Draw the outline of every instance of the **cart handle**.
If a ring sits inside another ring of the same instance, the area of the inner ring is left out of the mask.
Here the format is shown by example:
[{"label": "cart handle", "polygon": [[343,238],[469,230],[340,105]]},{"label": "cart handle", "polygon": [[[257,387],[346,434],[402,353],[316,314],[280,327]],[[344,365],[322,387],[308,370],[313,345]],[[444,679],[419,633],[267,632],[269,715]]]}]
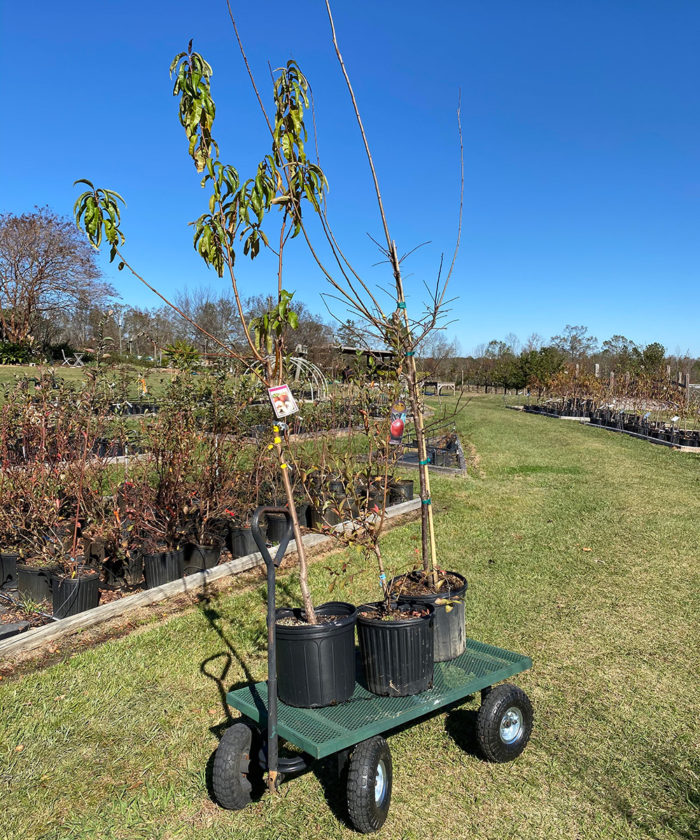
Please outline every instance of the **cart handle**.
[{"label": "cart handle", "polygon": [[[293,535],[293,522],[291,514],[288,508],[268,506],[260,506],[254,512],[251,521],[251,530],[253,537],[266,565],[274,564],[275,568],[279,566]],[[280,542],[275,556],[273,560],[267,546],[261,530],[259,521],[261,516],[267,513],[285,514],[287,521],[287,528]]]}]

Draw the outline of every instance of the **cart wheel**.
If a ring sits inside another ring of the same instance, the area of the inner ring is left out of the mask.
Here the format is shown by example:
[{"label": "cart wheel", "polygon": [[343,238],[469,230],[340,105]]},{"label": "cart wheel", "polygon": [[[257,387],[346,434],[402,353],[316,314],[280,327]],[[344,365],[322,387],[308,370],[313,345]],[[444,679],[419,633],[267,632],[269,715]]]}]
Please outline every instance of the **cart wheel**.
[{"label": "cart wheel", "polygon": [[347,790],[347,801],[349,817],[356,830],[363,833],[375,832],[384,824],[390,805],[392,786],[392,762],[389,747],[385,739],[379,735],[357,744],[351,756],[348,767]]},{"label": "cart wheel", "polygon": [[492,762],[506,762],[514,759],[522,753],[529,740],[533,724],[533,710],[529,699],[523,690],[511,684],[504,684],[490,691],[483,700],[477,716],[477,741],[486,759]]},{"label": "cart wheel", "polygon": [[259,783],[262,777],[258,764],[257,758],[260,741],[260,733],[255,727],[243,722],[238,722],[225,731],[214,756],[212,784],[216,800],[224,809],[241,810],[253,801],[254,792],[254,784]]}]

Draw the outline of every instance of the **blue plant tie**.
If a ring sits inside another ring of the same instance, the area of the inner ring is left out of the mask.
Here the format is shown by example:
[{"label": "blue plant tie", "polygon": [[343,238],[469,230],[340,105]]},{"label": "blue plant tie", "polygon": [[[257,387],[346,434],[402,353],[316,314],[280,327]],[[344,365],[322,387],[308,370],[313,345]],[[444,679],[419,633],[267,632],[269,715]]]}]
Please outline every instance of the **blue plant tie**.
[{"label": "blue plant tie", "polygon": [[414,351],[407,351],[406,354],[407,357],[416,355],[415,354]]},{"label": "blue plant tie", "polygon": [[425,500],[422,500],[422,504],[427,505],[431,505],[431,503],[432,503],[430,498],[429,498]]},{"label": "blue plant tie", "polygon": [[400,309],[405,310],[406,308],[406,303],[403,301],[397,303],[397,308]]},{"label": "blue plant tie", "polygon": [[430,459],[428,458],[429,459],[421,460],[420,459],[419,464],[422,465],[426,465],[430,464]]}]

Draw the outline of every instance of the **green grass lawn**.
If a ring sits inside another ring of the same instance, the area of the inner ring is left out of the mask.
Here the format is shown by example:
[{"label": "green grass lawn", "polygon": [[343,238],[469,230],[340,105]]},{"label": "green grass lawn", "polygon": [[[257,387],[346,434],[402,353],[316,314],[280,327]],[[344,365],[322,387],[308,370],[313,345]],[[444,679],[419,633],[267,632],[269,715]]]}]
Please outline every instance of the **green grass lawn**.
[{"label": "green grass lawn", "polygon": [[[502,397],[476,397],[458,421],[463,437],[476,447],[479,473],[464,479],[433,478],[440,563],[468,577],[467,632],[472,637],[531,655],[535,666],[516,680],[532,698],[536,717],[532,742],[516,763],[488,765],[474,753],[473,720],[478,698],[390,737],[395,783],[392,808],[381,835],[388,838],[601,838],[689,838],[697,836],[699,714],[695,702],[698,683],[698,562],[700,551],[700,458],[576,424],[504,410]],[[260,838],[348,838],[354,835],[342,819],[342,795],[329,764],[283,786],[282,795],[237,813],[221,811],[210,799],[207,784],[209,760],[230,717],[222,699],[225,688],[265,676],[265,587],[257,584],[240,594],[228,593],[170,620],[155,619],[138,632],[75,655],[42,671],[0,681],[0,798],[3,808],[0,836],[10,838]],[[417,522],[387,532],[383,542],[389,571],[398,572],[417,559],[419,532]],[[356,603],[377,596],[376,573],[369,569],[342,594]],[[313,564],[313,585],[318,602],[328,598],[328,565],[339,567],[340,554]],[[280,599],[297,603],[298,585],[289,573],[281,580]]]},{"label": "green grass lawn", "polygon": [[[2,391],[3,387],[12,386],[18,378],[25,376],[30,377],[36,377],[43,371],[53,370],[56,376],[69,383],[80,383],[85,377],[86,368],[72,368],[64,366],[57,362],[54,366],[44,365],[40,366],[18,365],[0,365],[0,403],[4,398]],[[171,372],[160,369],[139,368],[131,367],[129,395],[132,399],[141,398],[141,387],[138,380],[144,377],[147,385],[148,395],[158,397],[163,393],[172,376]]]}]

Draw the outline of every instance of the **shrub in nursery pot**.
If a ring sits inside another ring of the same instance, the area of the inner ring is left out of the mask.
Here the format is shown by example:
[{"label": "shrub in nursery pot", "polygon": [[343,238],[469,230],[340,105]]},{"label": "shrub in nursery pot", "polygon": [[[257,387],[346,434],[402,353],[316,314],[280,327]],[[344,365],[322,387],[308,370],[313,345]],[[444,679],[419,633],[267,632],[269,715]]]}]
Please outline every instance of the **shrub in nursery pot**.
[{"label": "shrub in nursery pot", "polygon": [[219,563],[221,555],[221,544],[200,545],[193,543],[187,543],[184,548],[184,574],[187,575],[215,567]]},{"label": "shrub in nursery pot", "polygon": [[73,573],[55,574],[52,578],[53,615],[58,618],[63,618],[80,613],[98,606],[99,600],[99,574],[93,570],[87,571],[80,570]]},{"label": "shrub in nursery pot", "polygon": [[360,654],[366,686],[370,692],[383,696],[407,696],[420,693],[432,687],[433,681],[434,644],[433,639],[434,609],[433,605],[408,603],[392,606],[389,612],[384,612],[384,602],[375,602],[358,607],[357,623]]},{"label": "shrub in nursery pot", "polygon": [[152,588],[181,578],[184,573],[184,549],[175,549],[147,554],[143,554],[144,568],[144,574],[147,588]]},{"label": "shrub in nursery pot", "polygon": [[306,623],[301,609],[279,608],[276,613],[277,671],[279,699],[283,702],[294,707],[315,708],[344,703],[352,696],[355,684],[355,655],[354,632],[356,620],[356,608],[347,602],[329,602],[314,609],[319,622],[315,625]]},{"label": "shrub in nursery pot", "polygon": [[425,585],[425,576],[419,572],[414,572],[392,579],[389,585],[391,596],[397,598],[399,603],[431,604],[435,609],[434,628],[434,661],[438,662],[451,660],[462,654],[466,648],[465,625],[465,605],[464,598],[468,585],[466,579],[456,572],[447,571],[441,578],[442,582],[437,591],[425,591],[433,588]]}]

